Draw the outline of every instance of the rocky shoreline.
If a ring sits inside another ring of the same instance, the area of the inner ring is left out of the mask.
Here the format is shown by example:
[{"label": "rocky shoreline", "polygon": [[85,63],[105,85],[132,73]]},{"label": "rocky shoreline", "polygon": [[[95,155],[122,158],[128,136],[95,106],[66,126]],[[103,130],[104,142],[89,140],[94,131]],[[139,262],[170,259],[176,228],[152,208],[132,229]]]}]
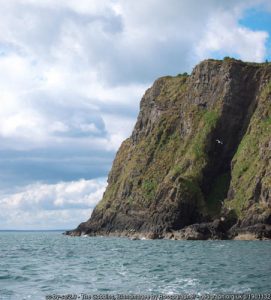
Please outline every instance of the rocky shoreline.
[{"label": "rocky shoreline", "polygon": [[132,240],[146,240],[159,239],[182,240],[267,240],[271,239],[271,225],[260,223],[244,226],[244,224],[236,223],[232,226],[231,222],[227,221],[223,218],[217,219],[211,222],[198,223],[187,226],[179,230],[163,232],[137,232],[134,230],[115,231],[107,232],[100,231],[94,232],[83,232],[79,230],[66,231],[64,234],[72,236],[80,236],[82,235],[91,237],[92,236],[119,237],[126,237]]}]

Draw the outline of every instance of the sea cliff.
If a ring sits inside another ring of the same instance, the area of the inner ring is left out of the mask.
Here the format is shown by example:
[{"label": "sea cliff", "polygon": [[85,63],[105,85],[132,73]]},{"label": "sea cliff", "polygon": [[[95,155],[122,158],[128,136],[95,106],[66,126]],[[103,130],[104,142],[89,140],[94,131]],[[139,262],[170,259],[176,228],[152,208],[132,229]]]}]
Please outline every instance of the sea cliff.
[{"label": "sea cliff", "polygon": [[262,239],[271,238],[271,64],[245,63],[241,61],[227,58],[222,61],[216,60],[205,60],[195,67],[190,76],[184,73],[174,77],[168,76],[157,79],[151,88],[146,91],[141,101],[139,115],[131,136],[123,142],[115,157],[108,179],[108,185],[102,199],[94,210],[89,220],[81,224],[75,229],[66,233],[70,235],[114,235],[135,238],[206,239]]}]

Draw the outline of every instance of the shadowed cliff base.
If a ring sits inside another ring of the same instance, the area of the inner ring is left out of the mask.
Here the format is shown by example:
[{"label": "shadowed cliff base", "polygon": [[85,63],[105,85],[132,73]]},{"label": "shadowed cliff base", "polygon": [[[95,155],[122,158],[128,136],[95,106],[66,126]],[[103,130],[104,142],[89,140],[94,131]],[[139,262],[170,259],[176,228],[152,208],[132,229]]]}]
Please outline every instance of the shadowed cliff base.
[{"label": "shadowed cliff base", "polygon": [[108,186],[101,201],[96,207],[88,221],[81,224],[74,230],[65,233],[71,235],[114,235],[138,238],[205,239],[262,239],[271,238],[271,83],[271,64],[245,63],[241,61],[227,58],[222,61],[214,60],[206,60],[195,67],[191,75],[181,74],[175,77],[168,76],[157,79],[151,88],[146,91],[141,101],[139,115],[131,137],[123,142],[117,154],[108,178]]}]

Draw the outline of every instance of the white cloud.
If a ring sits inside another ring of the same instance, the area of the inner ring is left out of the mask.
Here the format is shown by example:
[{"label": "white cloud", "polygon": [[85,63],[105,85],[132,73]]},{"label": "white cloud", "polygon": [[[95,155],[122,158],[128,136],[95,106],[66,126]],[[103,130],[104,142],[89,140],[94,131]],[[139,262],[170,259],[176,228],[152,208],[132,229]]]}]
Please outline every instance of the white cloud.
[{"label": "white cloud", "polygon": [[134,120],[125,116],[121,116],[121,120],[120,121],[120,116],[117,115],[115,116],[111,114],[103,114],[103,118],[105,122],[105,128],[106,128],[108,133],[109,133],[108,137],[109,141],[107,147],[108,150],[117,149],[121,143],[123,141],[128,137],[134,125]]},{"label": "white cloud", "polygon": [[222,12],[218,15],[214,16],[208,21],[206,30],[197,47],[197,53],[199,58],[204,59],[208,55],[216,51],[226,53],[230,56],[234,56],[238,55],[242,60],[251,61],[262,62],[266,54],[265,44],[268,37],[268,33],[263,31],[254,31],[239,25],[238,24],[236,16],[232,15],[228,12],[226,13]]},{"label": "white cloud", "polygon": [[[244,9],[253,5],[248,0],[246,7],[242,1],[232,1],[221,3],[211,0],[206,1],[204,6],[200,6],[197,1],[181,1],[172,0],[166,3],[160,0],[136,1],[88,1],[84,0],[54,1],[12,0],[8,2],[0,1],[1,12],[0,25],[2,29],[0,35],[0,95],[1,99],[0,126],[0,136],[18,139],[29,148],[44,147],[62,133],[73,136],[76,140],[88,132],[93,140],[97,139],[90,134],[103,133],[104,143],[107,149],[112,149],[112,139],[119,142],[113,143],[115,151],[118,147],[122,138],[131,132],[131,126],[126,126],[126,121],[121,127],[122,118],[116,117],[116,111],[109,117],[112,123],[108,126],[108,107],[120,109],[123,105],[123,111],[129,107],[135,110],[128,123],[134,123],[137,111],[138,103],[144,91],[156,77],[169,73],[177,73],[191,70],[192,65],[216,51],[236,54],[245,59],[258,61],[263,60],[265,53],[265,41],[268,35],[264,32],[255,32],[239,26],[238,21]],[[87,113],[80,118],[82,108]],[[95,115],[96,122],[99,118],[100,126],[92,119]],[[48,107],[53,107],[54,111],[48,112]],[[86,114],[92,117],[86,121]],[[124,111],[123,116],[127,119]]]},{"label": "white cloud", "polygon": [[[106,181],[104,177],[103,179],[87,180],[81,179],[81,180],[69,182],[60,182],[56,184],[47,184],[37,183],[27,186],[12,194],[4,195],[0,196],[0,205],[1,227],[8,229],[13,228],[17,228],[20,224],[24,224],[25,228],[31,226],[37,229],[42,229],[44,224],[52,228],[56,227],[61,228],[75,226],[82,221],[82,217],[89,217],[92,210],[101,199],[106,186]],[[48,219],[53,222],[51,225]]]}]

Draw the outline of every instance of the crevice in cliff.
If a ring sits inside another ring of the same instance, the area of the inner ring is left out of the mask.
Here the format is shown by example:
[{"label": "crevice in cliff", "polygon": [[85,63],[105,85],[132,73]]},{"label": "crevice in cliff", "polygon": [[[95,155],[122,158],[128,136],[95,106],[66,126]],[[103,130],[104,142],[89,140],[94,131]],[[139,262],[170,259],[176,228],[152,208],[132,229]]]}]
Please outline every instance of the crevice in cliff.
[{"label": "crevice in cliff", "polygon": [[242,82],[232,79],[228,93],[225,97],[221,116],[214,130],[210,133],[205,151],[206,151],[208,158],[208,162],[203,171],[203,178],[201,188],[207,205],[211,215],[216,216],[220,211],[224,199],[227,198],[229,188],[231,180],[231,162],[245,133],[246,133],[251,118],[257,106],[257,95],[259,83],[255,78],[255,73],[253,72],[248,73]]}]

